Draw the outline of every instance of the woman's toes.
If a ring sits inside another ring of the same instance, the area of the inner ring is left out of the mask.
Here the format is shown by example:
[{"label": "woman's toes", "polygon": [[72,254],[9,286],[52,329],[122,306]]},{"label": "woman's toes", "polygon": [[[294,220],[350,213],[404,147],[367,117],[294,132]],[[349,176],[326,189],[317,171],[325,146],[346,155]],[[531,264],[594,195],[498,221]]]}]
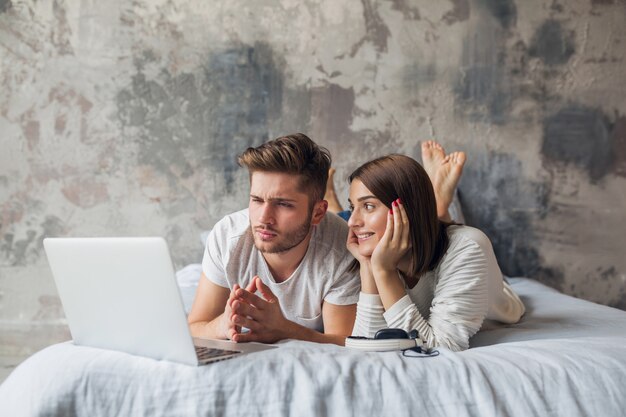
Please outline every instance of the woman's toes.
[{"label": "woman's toes", "polygon": [[466,157],[465,153],[463,152],[455,152],[451,154],[451,156],[452,160],[455,165],[463,165],[465,161]]}]

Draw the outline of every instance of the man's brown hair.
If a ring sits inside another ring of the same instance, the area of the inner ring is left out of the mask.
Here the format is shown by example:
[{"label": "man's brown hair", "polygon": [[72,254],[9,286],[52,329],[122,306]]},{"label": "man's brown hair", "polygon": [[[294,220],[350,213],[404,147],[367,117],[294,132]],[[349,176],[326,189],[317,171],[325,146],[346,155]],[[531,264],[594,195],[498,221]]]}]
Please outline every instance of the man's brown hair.
[{"label": "man's brown hair", "polygon": [[277,138],[254,148],[250,147],[238,157],[238,165],[247,167],[251,175],[256,171],[294,174],[300,176],[300,186],[303,192],[308,193],[311,205],[323,199],[325,192],[329,169],[332,161],[330,153],[326,148],[319,146],[303,133],[296,133]]},{"label": "man's brown hair", "polygon": [[393,154],[369,161],[358,168],[350,175],[349,182],[359,179],[383,204],[390,208],[394,200],[400,198],[406,211],[409,222],[409,232],[411,261],[408,273],[411,278],[418,278],[425,272],[435,268],[447,250],[449,241],[446,229],[449,224],[439,220],[437,216],[436,200],[432,184],[424,168],[416,161],[408,156]]}]

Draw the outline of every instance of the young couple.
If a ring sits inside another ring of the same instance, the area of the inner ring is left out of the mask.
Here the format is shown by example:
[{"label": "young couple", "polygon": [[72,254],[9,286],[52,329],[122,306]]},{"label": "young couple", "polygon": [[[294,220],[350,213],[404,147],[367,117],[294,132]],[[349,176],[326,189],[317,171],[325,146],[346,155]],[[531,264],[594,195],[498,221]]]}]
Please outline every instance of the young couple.
[{"label": "young couple", "polygon": [[251,177],[249,208],[227,216],[216,224],[207,240],[203,261],[203,271],[189,319],[192,334],[197,337],[229,339],[239,342],[256,341],[272,343],[282,339],[296,339],[343,345],[346,335],[372,336],[381,328],[401,328],[408,332],[415,329],[427,347],[441,346],[457,351],[469,348],[469,338],[479,330],[485,320],[516,323],[524,312],[524,305],[503,279],[488,238],[476,228],[452,224],[448,212],[465,160],[463,152],[446,155],[440,145],[431,141],[422,144],[423,167],[410,157],[391,155],[365,163],[350,175],[350,217],[347,223],[336,214],[326,214],[330,200],[333,212],[341,209],[331,187],[326,190],[331,162],[330,154],[303,134],[293,134],[246,150],[239,158],[239,164],[248,168]]}]

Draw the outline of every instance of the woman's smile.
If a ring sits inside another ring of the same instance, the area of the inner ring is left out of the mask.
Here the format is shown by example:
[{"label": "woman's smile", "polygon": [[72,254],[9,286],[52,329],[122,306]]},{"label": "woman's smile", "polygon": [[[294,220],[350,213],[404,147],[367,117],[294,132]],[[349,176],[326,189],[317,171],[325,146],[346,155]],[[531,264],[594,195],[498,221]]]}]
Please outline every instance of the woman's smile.
[{"label": "woman's smile", "polygon": [[367,240],[372,237],[375,233],[355,233],[355,235],[357,238],[359,242]]},{"label": "woman's smile", "polygon": [[360,180],[356,179],[350,184],[350,203],[352,212],[348,224],[359,245],[359,251],[362,256],[370,257],[378,242],[384,234],[387,222],[387,215],[390,209],[378,199],[373,194]]}]

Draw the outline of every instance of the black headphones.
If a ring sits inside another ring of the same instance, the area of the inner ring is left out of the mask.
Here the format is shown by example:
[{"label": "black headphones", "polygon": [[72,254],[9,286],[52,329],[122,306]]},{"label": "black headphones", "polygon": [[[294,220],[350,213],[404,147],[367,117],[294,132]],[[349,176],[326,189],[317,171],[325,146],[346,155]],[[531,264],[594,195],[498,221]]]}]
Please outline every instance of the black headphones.
[{"label": "black headphones", "polygon": [[[378,330],[373,339],[418,339],[418,332],[415,328],[408,333],[405,330],[396,328],[387,328]],[[418,345],[414,347],[402,350],[403,356],[415,358],[434,357],[439,355],[439,351],[432,349],[424,349]]]}]

